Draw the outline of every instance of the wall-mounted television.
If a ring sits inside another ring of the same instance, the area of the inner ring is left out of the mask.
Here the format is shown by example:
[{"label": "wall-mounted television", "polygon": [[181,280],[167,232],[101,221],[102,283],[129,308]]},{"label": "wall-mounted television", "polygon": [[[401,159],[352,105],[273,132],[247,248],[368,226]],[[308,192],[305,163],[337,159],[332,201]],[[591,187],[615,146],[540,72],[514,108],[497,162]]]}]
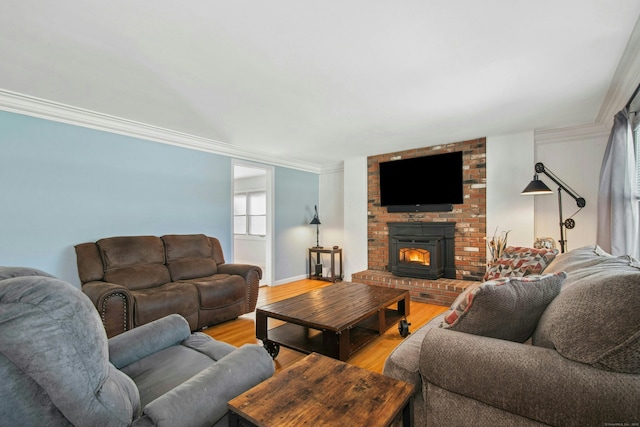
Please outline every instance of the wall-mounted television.
[{"label": "wall-mounted television", "polygon": [[385,206],[391,212],[434,211],[449,211],[453,209],[453,205],[463,203],[463,152],[444,153],[427,156],[388,161],[379,163],[379,172],[381,206]]}]

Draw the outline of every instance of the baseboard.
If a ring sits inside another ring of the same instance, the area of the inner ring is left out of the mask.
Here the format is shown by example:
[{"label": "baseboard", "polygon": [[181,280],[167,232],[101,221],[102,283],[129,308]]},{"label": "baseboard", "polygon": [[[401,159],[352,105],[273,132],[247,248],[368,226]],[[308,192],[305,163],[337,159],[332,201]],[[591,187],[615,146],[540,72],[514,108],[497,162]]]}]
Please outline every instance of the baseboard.
[{"label": "baseboard", "polygon": [[308,275],[304,273],[304,275],[297,276],[285,279],[278,280],[274,280],[273,286],[276,286],[286,284],[297,281],[301,280],[308,279]]}]

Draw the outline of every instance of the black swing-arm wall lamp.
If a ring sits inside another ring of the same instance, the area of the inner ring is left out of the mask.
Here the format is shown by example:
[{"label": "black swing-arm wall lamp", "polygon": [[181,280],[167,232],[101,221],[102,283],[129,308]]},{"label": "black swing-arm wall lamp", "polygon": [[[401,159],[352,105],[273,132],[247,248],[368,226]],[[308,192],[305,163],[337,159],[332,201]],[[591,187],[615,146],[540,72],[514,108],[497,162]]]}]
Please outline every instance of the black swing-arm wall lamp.
[{"label": "black swing-arm wall lamp", "polygon": [[564,237],[564,229],[573,229],[575,226],[575,222],[571,217],[563,221],[562,204],[562,197],[561,192],[564,191],[575,200],[579,210],[586,206],[585,199],[576,194],[568,185],[561,180],[551,171],[540,162],[535,164],[535,173],[534,178],[522,192],[521,195],[530,195],[551,194],[552,190],[538,178],[538,174],[544,174],[558,186],[559,226],[560,224],[560,241],[561,253],[565,253],[565,247],[566,241]]}]

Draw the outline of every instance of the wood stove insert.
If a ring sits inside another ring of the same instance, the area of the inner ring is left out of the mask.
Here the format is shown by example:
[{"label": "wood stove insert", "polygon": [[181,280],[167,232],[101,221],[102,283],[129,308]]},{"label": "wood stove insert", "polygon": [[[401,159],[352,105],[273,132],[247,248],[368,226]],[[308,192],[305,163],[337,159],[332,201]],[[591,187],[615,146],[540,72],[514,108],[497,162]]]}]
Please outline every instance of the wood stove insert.
[{"label": "wood stove insert", "polygon": [[389,271],[397,276],[436,279],[442,277],[456,279],[454,252],[455,223],[450,222],[444,223],[410,222],[408,223],[388,223],[389,235]]}]

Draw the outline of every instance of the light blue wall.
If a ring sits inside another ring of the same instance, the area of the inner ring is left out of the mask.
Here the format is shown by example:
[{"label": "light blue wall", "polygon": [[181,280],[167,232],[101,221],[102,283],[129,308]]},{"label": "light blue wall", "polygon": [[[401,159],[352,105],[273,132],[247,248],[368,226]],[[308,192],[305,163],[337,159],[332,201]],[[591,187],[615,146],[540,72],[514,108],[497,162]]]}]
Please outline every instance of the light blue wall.
[{"label": "light blue wall", "polygon": [[[15,265],[40,268],[79,287],[74,245],[116,235],[160,235],[174,233],[202,233],[219,238],[228,262],[232,262],[231,245],[231,158],[51,121],[0,111],[0,265]],[[317,175],[297,171],[292,182],[281,178],[276,184],[276,193],[297,193],[299,187],[309,192],[309,185],[316,185],[312,192],[317,199]],[[304,212],[297,218],[288,210],[304,210],[304,201],[283,195],[285,218],[276,218],[277,230],[285,233],[303,221]],[[278,174],[286,177],[292,172],[280,167]],[[276,264],[281,257],[276,243]],[[296,274],[304,274],[304,267],[298,267]],[[291,249],[285,246],[284,250],[287,259]],[[286,185],[285,191],[279,191],[278,185]]]},{"label": "light blue wall", "polygon": [[318,205],[319,195],[319,175],[283,168],[276,168],[275,175],[275,245],[276,249],[275,266],[275,281],[290,278],[297,278],[308,273],[307,254],[308,248],[315,245],[316,239],[315,228],[309,224],[314,214],[314,205]]}]

